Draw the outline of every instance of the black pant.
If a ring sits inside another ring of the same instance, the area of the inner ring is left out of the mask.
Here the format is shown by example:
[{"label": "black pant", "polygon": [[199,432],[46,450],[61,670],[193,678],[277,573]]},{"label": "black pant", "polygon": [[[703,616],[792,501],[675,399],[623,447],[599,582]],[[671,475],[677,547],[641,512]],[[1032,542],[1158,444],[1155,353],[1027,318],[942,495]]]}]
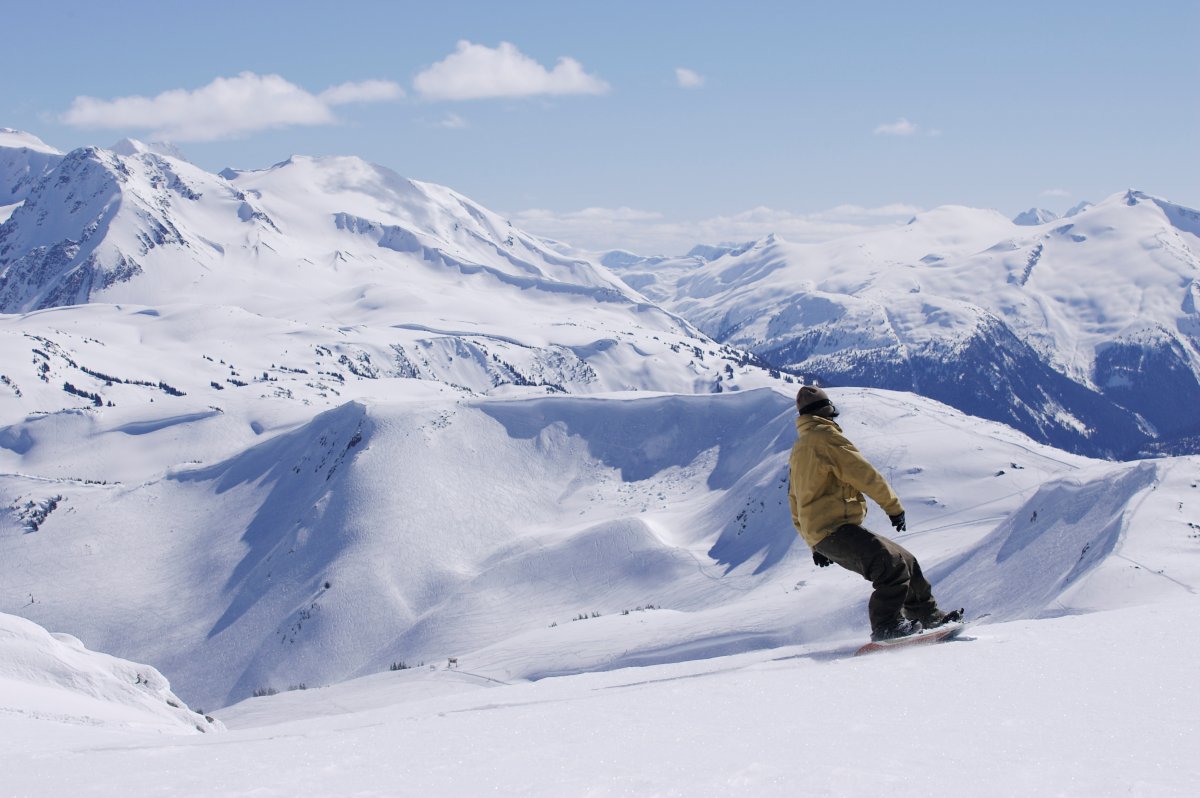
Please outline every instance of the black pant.
[{"label": "black pant", "polygon": [[862,576],[873,584],[874,590],[868,609],[871,626],[875,630],[895,622],[903,615],[912,619],[921,620],[929,616],[936,608],[931,586],[922,573],[919,563],[910,552],[898,544],[855,524],[847,524],[840,527],[819,543],[814,549],[835,563]]}]

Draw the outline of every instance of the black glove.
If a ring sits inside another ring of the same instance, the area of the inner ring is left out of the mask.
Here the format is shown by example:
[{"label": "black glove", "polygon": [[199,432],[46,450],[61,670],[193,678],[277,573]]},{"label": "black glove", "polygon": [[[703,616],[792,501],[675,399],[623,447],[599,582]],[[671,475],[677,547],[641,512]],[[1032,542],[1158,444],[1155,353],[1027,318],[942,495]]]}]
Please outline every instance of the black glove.
[{"label": "black glove", "polygon": [[813,562],[819,567],[827,567],[831,565],[832,561],[814,550],[813,553]]},{"label": "black glove", "polygon": [[906,517],[903,511],[895,515],[889,516],[889,519],[893,527],[896,531],[901,532],[906,530]]}]

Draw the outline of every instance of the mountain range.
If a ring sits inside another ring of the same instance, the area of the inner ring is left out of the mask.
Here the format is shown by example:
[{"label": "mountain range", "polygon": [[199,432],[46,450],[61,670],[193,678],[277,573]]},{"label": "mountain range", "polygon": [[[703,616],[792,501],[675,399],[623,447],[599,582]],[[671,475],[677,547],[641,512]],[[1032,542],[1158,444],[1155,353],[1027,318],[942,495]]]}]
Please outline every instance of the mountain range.
[{"label": "mountain range", "polygon": [[[820,378],[834,394],[848,432],[903,496],[918,550],[946,601],[1007,621],[1156,599],[1196,579],[1181,549],[1192,544],[1195,457],[1121,461],[1132,452],[1186,450],[1196,422],[1196,214],[1137,191],[1115,196],[1064,219],[1019,225],[993,212],[950,207],[923,213],[904,227],[803,247],[775,238],[663,260],[612,251],[601,260],[526,233],[451,189],[411,180],[356,158],[293,157],[267,169],[207,173],[166,148],[129,141],[59,153],[28,134],[3,131],[0,143],[5,208],[0,243],[0,609],[163,673],[175,693],[155,681],[155,713],[174,696],[211,710],[272,690],[321,685],[459,659],[495,683],[721,656],[845,637],[863,625],[865,594],[857,580],[812,587],[818,573],[791,526],[785,493],[797,379]],[[10,623],[45,656],[67,655],[33,629]]]},{"label": "mountain range", "polygon": [[1093,205],[1083,203],[1061,219],[1034,209],[1012,221],[994,211],[948,206],[919,214],[906,224],[816,244],[793,244],[773,236],[732,248],[699,248],[681,258],[646,258],[619,251],[604,254],[603,262],[639,291],[689,320],[718,341],[754,352],[771,365],[831,385],[873,386],[920,393],[981,417],[1001,421],[1058,448],[1108,458],[1154,453],[1200,451],[1200,417],[1193,406],[1200,393],[1200,212],[1131,189]]},{"label": "mountain range", "polygon": [[[447,188],[409,180],[355,158],[293,158],[264,171],[211,173],[132,141],[111,149],[85,148],[57,156],[28,135],[9,132],[0,141],[4,173],[25,175],[10,190],[21,199],[0,229],[0,311],[16,314],[83,304],[225,308],[279,324],[308,326],[343,376],[358,371],[428,379],[476,391],[534,384],[557,390],[590,391],[638,388],[689,392],[719,388],[752,358],[715,345],[683,320],[647,301],[602,267],[561,252]],[[312,358],[292,369],[320,365]]]}]

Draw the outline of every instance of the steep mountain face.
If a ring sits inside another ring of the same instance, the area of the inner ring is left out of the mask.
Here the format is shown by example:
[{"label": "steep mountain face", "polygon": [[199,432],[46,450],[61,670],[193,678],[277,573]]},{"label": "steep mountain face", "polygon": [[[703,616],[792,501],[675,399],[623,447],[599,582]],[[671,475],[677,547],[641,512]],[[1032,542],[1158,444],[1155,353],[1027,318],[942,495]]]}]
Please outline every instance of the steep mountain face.
[{"label": "steep mountain face", "polygon": [[[95,148],[71,152],[33,187],[23,203],[0,229],[0,310],[11,313],[87,302],[89,298],[143,272],[137,259],[164,245],[186,246],[180,232],[165,211],[170,207],[166,185],[188,191],[170,170],[161,169],[133,171],[121,157]],[[131,223],[112,230],[113,220],[120,214]],[[151,187],[151,191],[138,191],[140,177]],[[150,165],[136,160],[137,167]]]},{"label": "steep mountain face", "polygon": [[1152,446],[1158,451],[1190,451],[1198,424],[1184,406],[1200,392],[1200,213],[1132,190],[1072,211],[1071,218],[1016,224],[995,213],[946,207],[919,216],[906,226],[815,245],[794,245],[774,237],[709,258],[696,253],[669,262],[610,256],[605,262],[632,285],[685,317],[718,340],[757,353],[771,364],[832,384],[868,385],[916,391],[985,417],[1010,423],[1038,439],[1079,452],[1114,458]]}]

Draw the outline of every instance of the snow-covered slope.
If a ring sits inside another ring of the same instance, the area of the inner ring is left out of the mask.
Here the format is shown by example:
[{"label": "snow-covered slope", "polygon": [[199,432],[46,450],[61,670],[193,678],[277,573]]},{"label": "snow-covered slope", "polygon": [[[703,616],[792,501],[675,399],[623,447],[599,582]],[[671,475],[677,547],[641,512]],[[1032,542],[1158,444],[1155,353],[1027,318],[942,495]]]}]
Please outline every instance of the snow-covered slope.
[{"label": "snow-covered slope", "polygon": [[[0,751],[6,791],[19,796],[82,796],[212,794],[232,795],[561,796],[877,796],[881,793],[909,798],[1136,795],[1181,798],[1193,795],[1200,768],[1193,749],[1200,694],[1191,688],[1195,656],[1194,638],[1177,632],[1195,622],[1195,597],[1146,608],[979,626],[955,644],[862,658],[849,657],[852,640],[802,645],[721,658],[509,684],[492,681],[469,667],[390,671],[331,687],[255,698],[220,713],[230,731],[186,738],[75,728],[0,717],[7,743]],[[917,735],[928,755],[898,742]]]},{"label": "snow-covered slope", "polygon": [[[513,674],[535,673],[549,652],[563,659],[599,660],[618,638],[651,642],[678,620],[678,612],[651,610],[563,623],[508,648],[461,655],[456,667],[438,662],[252,699],[216,712],[229,732],[164,740],[161,734],[63,724],[0,712],[6,743],[0,754],[6,789],[22,795],[229,794],[566,795],[878,795],[882,783],[891,795],[928,796],[1041,794],[1191,796],[1200,771],[1191,747],[1199,701],[1190,686],[1195,657],[1196,581],[1194,527],[1197,459],[1178,460],[1158,486],[1160,512],[1134,512],[1109,557],[1042,618],[982,622],[956,643],[860,658],[850,657],[863,638],[847,627],[754,651],[704,658],[700,645],[655,664],[529,681]],[[1009,572],[984,591],[1018,601],[1023,590],[1044,584],[1044,557],[1061,564],[1083,560],[1074,537],[1060,550],[1041,544],[1000,546],[991,535],[968,550],[1002,555]],[[867,586],[847,573],[812,570],[784,596],[791,612],[808,614],[814,602],[827,609]],[[758,630],[757,606],[745,603],[709,634],[723,633],[726,652]],[[912,747],[895,743],[916,733],[940,761],[936,766],[914,760]],[[1082,523],[1089,492],[1061,486],[1059,498],[1074,499]]]},{"label": "snow-covered slope", "polygon": [[754,351],[769,362],[833,384],[871,385],[919,392],[977,415],[1003,421],[1056,446],[1104,456],[1126,455],[1153,440],[1160,449],[1194,451],[1200,424],[1191,406],[1200,389],[1200,213],[1132,190],[1077,211],[1068,219],[1018,226],[994,212],[947,206],[915,217],[908,225],[813,245],[794,245],[774,237],[710,258],[698,254],[667,263],[609,256],[605,261],[633,286],[698,325],[717,340]]},{"label": "snow-covered slope", "polygon": [[[865,593],[855,579],[808,594],[814,567],[791,527],[785,495],[786,457],[794,432],[791,396],[768,390],[706,396],[611,396],[510,399],[437,398],[426,389],[404,401],[351,401],[288,429],[259,409],[260,443],[240,412],[178,414],[153,423],[101,418],[61,428],[70,448],[32,423],[13,433],[27,474],[0,477],[10,503],[1,543],[6,563],[5,608],[20,600],[22,614],[48,626],[71,629],[94,647],[151,662],[170,675],[180,694],[202,707],[224,704],[260,689],[331,683],[391,666],[466,656],[520,678],[694,658],[821,638],[861,627]],[[908,506],[914,532],[907,541],[946,586],[944,600],[1012,618],[1039,616],[1114,552],[1131,513],[1171,515],[1180,490],[1154,491],[1176,461],[1134,466],[1099,464],[1035,444],[1005,427],[968,418],[928,400],[872,391],[839,393],[848,431],[892,480]],[[96,452],[115,462],[177,458],[180,466],[134,479],[133,465],[120,465],[130,481],[100,483]],[[593,623],[599,637],[585,648],[562,647],[562,626]],[[1024,551],[998,572],[993,547]],[[1007,579],[993,591],[980,590],[984,574],[996,572]],[[98,591],[107,598],[81,615],[79,606]],[[127,623],[145,607],[155,607],[151,622]]]},{"label": "snow-covered slope", "polygon": [[0,613],[0,715],[95,727],[143,730],[180,734],[220,730],[224,727],[219,721],[191,711],[171,692],[168,682],[155,668],[87,650],[78,639],[66,634],[52,635],[36,624],[23,618]]}]

